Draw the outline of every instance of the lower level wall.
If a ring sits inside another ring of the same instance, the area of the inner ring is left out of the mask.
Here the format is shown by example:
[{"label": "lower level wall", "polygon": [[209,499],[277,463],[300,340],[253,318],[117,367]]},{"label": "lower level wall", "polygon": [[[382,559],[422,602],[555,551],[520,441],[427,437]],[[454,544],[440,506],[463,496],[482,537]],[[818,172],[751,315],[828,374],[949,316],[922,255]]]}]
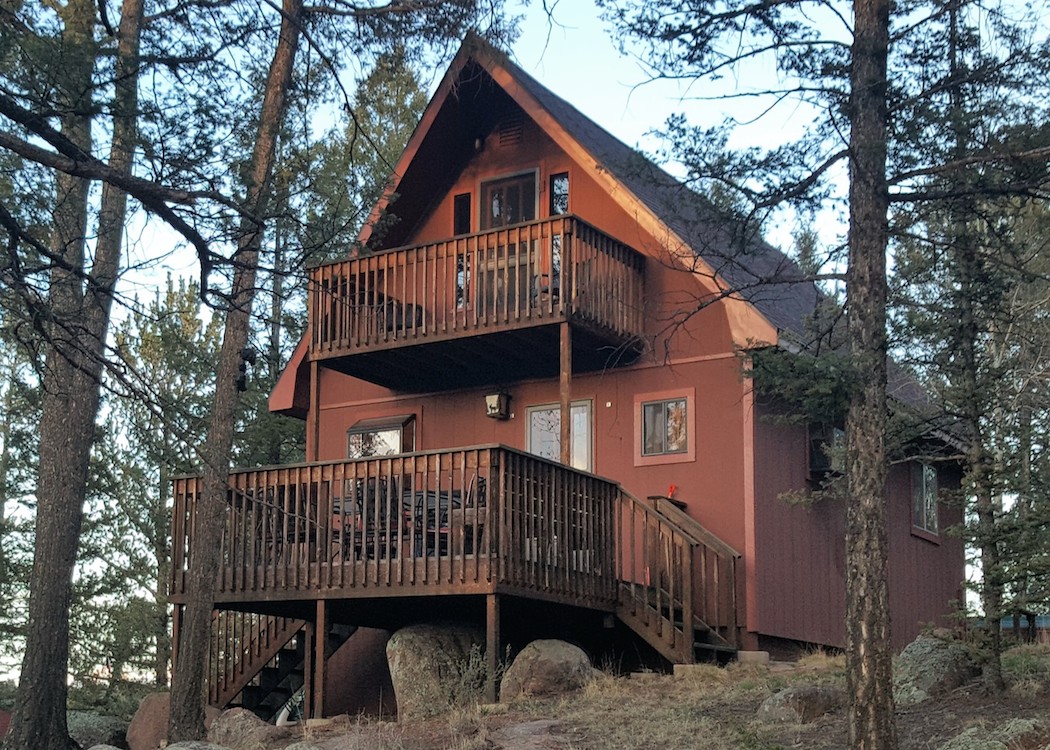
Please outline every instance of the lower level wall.
[{"label": "lower level wall", "polygon": [[333,716],[342,714],[396,717],[397,709],[386,656],[386,645],[391,635],[390,631],[363,627],[357,629],[349,639],[329,658],[323,716]]}]

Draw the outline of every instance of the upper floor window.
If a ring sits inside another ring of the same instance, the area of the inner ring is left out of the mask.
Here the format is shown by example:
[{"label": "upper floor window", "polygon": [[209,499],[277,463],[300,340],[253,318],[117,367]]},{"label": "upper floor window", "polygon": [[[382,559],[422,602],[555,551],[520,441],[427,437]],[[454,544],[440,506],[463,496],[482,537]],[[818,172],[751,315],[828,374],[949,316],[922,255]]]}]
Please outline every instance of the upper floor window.
[{"label": "upper floor window", "polygon": [[636,446],[635,465],[641,465],[695,461],[695,417],[694,388],[659,393],[641,394],[635,397],[636,421]]},{"label": "upper floor window", "polygon": [[349,429],[347,435],[347,457],[351,459],[393,455],[410,452],[415,449],[415,415],[401,415],[397,416],[360,420]]},{"label": "upper floor window", "polygon": [[471,193],[462,193],[454,196],[453,201],[453,234],[458,235],[471,233]]},{"label": "upper floor window", "polygon": [[915,463],[912,469],[913,516],[912,523],[914,528],[933,535],[939,534],[938,510],[938,478],[936,466],[926,463]]},{"label": "upper floor window", "polygon": [[569,212],[569,176],[567,172],[550,175],[550,201],[549,212],[551,216],[563,215]]},{"label": "upper floor window", "polygon": [[480,218],[482,231],[536,219],[536,174],[534,170],[526,173],[481,183],[481,207]]}]

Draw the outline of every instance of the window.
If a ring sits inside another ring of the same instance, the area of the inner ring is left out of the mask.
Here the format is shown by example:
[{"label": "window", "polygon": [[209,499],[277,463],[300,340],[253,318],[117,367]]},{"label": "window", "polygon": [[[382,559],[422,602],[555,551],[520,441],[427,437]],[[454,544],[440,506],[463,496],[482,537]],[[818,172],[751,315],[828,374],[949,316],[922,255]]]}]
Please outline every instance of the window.
[{"label": "window", "polygon": [[415,415],[402,415],[398,416],[362,420],[354,424],[347,432],[347,457],[352,459],[392,455],[414,451],[415,447]]},{"label": "window", "polygon": [[688,450],[687,417],[687,401],[683,398],[643,403],[643,425],[642,452],[644,456],[684,453]]},{"label": "window", "polygon": [[[527,412],[528,431],[526,448],[531,453],[560,462],[561,452],[560,434],[561,418],[560,405],[555,404],[528,407]],[[587,471],[593,471],[592,428],[592,402],[588,400],[571,402],[571,465],[575,468]]]},{"label": "window", "polygon": [[695,419],[695,388],[656,393],[638,394],[635,398],[635,465],[649,465],[695,461],[696,442]]},{"label": "window", "polygon": [[568,213],[569,207],[569,176],[567,172],[550,175],[550,216],[562,215]]},{"label": "window", "polygon": [[481,229],[486,230],[536,219],[536,175],[533,170],[527,173],[482,183],[481,188]]},{"label": "window", "polygon": [[823,422],[808,424],[808,454],[810,479],[819,480],[829,474],[840,475],[844,472],[845,446],[845,431],[831,424]]},{"label": "window", "polygon": [[913,514],[913,528],[934,536],[939,535],[938,510],[938,480],[936,467],[926,463],[918,463],[913,465],[912,474]]},{"label": "window", "polygon": [[456,194],[453,199],[453,235],[469,234],[471,230],[471,197],[470,193]]}]

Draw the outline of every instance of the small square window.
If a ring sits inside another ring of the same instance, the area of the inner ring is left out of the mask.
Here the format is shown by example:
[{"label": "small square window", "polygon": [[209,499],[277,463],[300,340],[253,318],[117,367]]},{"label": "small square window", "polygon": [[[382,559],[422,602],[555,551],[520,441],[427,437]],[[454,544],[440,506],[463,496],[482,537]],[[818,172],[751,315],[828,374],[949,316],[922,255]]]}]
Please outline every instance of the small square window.
[{"label": "small square window", "polygon": [[695,400],[695,390],[691,388],[635,395],[635,465],[639,466],[696,461]]},{"label": "small square window", "polygon": [[925,463],[913,464],[912,479],[913,501],[913,527],[917,529],[932,535],[939,535],[938,508],[938,479],[936,466]]},{"label": "small square window", "polygon": [[688,449],[687,412],[687,402],[685,398],[643,403],[643,420],[642,455],[648,456],[685,453]]}]

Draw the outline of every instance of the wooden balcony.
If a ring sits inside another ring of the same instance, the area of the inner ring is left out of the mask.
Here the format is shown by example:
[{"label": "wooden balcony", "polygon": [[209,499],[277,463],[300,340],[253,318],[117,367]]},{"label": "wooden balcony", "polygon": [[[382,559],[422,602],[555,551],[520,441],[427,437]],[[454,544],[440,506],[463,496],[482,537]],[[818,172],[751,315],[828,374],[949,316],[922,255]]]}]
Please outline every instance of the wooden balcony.
[{"label": "wooden balcony", "polygon": [[[295,604],[317,600],[374,600],[375,609],[395,610],[391,597],[516,593],[555,602],[613,611],[618,596],[615,534],[618,485],[500,445],[360,460],[318,463],[234,472],[231,476],[222,540],[222,560],[214,599],[217,605],[266,604],[260,611],[295,614]],[[188,477],[174,481],[172,602],[183,603],[200,478]]]},{"label": "wooden balcony", "polygon": [[435,390],[558,375],[559,364],[559,323],[569,322],[573,329],[573,370],[597,370],[634,360],[643,335],[644,256],[573,216],[567,215],[425,245],[396,249],[313,268],[310,278],[310,357],[342,372],[401,391]]}]

